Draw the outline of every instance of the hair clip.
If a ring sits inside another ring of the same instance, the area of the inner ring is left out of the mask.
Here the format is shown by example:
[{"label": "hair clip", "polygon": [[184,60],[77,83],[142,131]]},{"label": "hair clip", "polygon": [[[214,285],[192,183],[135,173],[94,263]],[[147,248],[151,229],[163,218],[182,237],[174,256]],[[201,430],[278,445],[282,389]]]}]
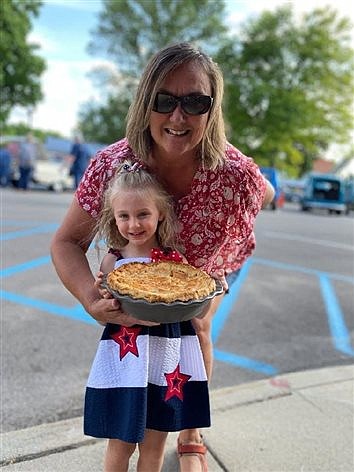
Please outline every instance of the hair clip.
[{"label": "hair clip", "polygon": [[132,165],[126,164],[123,165],[123,170],[127,172],[139,172],[141,168],[142,169],[144,168],[143,164],[139,163],[140,162],[136,162]]}]

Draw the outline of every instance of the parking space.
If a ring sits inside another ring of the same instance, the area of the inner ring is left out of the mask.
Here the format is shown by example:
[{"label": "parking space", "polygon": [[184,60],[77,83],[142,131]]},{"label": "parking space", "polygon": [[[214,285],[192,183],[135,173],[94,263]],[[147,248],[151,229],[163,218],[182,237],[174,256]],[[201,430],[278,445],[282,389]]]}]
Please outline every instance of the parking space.
[{"label": "parking space", "polygon": [[[323,245],[317,245],[321,231],[319,224],[327,225],[328,221],[316,220],[311,237],[313,244],[307,241],[306,251],[302,251],[304,241],[289,240],[285,237],[277,239],[277,245],[271,244],[269,235],[274,227],[287,229],[302,217],[297,212],[263,212],[257,225],[258,246],[255,255],[245,264],[237,281],[223,301],[214,319],[212,333],[214,345],[215,367],[211,388],[229,386],[281,373],[316,367],[352,362],[354,357],[353,276],[348,265],[337,265],[344,256],[347,260],[354,255],[349,240],[344,240],[341,232],[336,238],[336,227],[325,241],[332,239],[331,260],[323,252]],[[27,426],[48,419],[64,418],[81,411],[83,390],[101,329],[61,284],[51,263],[49,252],[50,239],[60,221],[73,195],[40,193],[21,194],[9,189],[4,196],[6,203],[3,213],[1,241],[2,245],[1,292],[3,337],[2,342],[5,362],[4,403],[5,427],[11,429],[25,421]],[[99,263],[96,252],[93,248],[90,252],[90,263],[96,271]],[[26,405],[31,405],[30,419],[24,411]],[[350,232],[352,220],[344,222]],[[311,251],[312,258],[307,260],[307,251]],[[298,256],[295,262],[293,255],[297,250]],[[289,243],[294,251],[288,250]]]}]

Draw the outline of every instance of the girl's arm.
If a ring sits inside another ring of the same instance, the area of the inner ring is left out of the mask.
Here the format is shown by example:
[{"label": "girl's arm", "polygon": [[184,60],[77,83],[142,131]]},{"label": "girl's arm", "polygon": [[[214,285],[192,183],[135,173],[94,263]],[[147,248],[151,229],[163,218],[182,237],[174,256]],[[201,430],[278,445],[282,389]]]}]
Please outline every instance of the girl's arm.
[{"label": "girl's arm", "polygon": [[115,263],[117,259],[117,256],[111,253],[107,253],[103,258],[100,265],[100,271],[106,274],[112,271],[113,271]]},{"label": "girl's arm", "polygon": [[117,256],[111,253],[107,253],[103,258],[100,265],[100,271],[96,274],[96,278],[95,285],[99,292],[101,296],[102,297],[107,299],[108,298],[112,298],[112,296],[109,291],[101,286],[103,280],[103,276],[108,273],[112,271],[113,271],[115,263],[117,259]]},{"label": "girl's arm", "polygon": [[106,299],[102,298],[95,284],[95,279],[90,267],[86,254],[92,239],[92,232],[95,225],[94,219],[85,211],[80,207],[75,197],[74,198],[71,205],[67,212],[61,225],[54,235],[51,244],[51,252],[52,260],[59,277],[64,285],[74,297],[78,299],[88,313],[97,321],[101,323],[115,323],[130,326],[134,324],[154,325],[157,323],[142,322],[128,315],[121,310],[119,301],[115,299]]}]

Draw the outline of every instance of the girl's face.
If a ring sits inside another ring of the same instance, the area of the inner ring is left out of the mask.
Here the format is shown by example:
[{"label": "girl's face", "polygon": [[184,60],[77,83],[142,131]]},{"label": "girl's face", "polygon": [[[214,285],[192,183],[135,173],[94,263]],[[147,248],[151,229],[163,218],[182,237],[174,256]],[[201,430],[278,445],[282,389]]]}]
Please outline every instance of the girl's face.
[{"label": "girl's face", "polygon": [[146,245],[149,249],[157,244],[157,238],[156,234],[159,221],[163,221],[163,216],[158,209],[152,196],[147,192],[143,194],[135,191],[123,191],[112,201],[112,206],[117,227],[121,235],[128,240],[128,245],[141,247]]},{"label": "girl's face", "polygon": [[[164,114],[152,111],[150,119],[150,130],[153,141],[153,153],[166,158],[176,159],[181,156],[191,157],[194,158],[198,147],[204,135],[208,119],[209,112],[201,115],[191,115],[184,112],[179,103],[173,112]],[[168,93],[178,97],[193,94],[211,95],[211,88],[208,76],[198,63],[192,62],[181,66],[167,75],[161,86],[159,91]]]}]

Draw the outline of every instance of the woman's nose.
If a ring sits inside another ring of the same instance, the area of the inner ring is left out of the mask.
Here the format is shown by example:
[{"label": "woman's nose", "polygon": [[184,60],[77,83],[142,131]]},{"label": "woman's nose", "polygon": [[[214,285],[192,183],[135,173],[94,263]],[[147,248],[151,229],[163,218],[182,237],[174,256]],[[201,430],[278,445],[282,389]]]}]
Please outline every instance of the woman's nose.
[{"label": "woman's nose", "polygon": [[176,122],[176,123],[185,121],[185,114],[182,109],[180,103],[178,103],[177,106],[170,115],[170,121],[172,122]]}]

